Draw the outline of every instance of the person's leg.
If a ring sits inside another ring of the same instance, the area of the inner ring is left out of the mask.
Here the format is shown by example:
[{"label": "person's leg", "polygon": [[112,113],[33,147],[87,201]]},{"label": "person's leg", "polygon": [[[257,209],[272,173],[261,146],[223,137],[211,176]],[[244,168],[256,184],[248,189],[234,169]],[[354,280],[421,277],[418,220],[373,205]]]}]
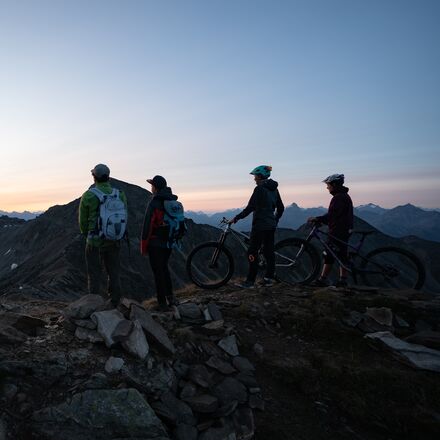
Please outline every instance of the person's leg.
[{"label": "person's leg", "polygon": [[99,295],[100,293],[101,267],[101,263],[100,259],[99,248],[86,244],[85,253],[86,260],[87,276],[88,290],[90,294],[94,294]]},{"label": "person's leg", "polygon": [[[349,235],[339,238],[343,242],[338,242],[338,248],[337,255],[341,262],[346,266],[348,265],[348,248],[347,243],[349,239]],[[339,271],[339,281],[337,284],[338,286],[343,287],[347,286],[348,270],[341,265],[340,264]]]},{"label": "person's leg", "polygon": [[256,231],[252,230],[251,232],[249,244],[248,253],[249,268],[247,277],[245,281],[254,284],[258,273],[258,252],[262,244],[264,231]]},{"label": "person's leg", "polygon": [[[331,271],[333,266],[334,261],[334,257],[333,256],[328,250],[324,250],[323,254],[324,256],[324,263],[321,274],[318,280],[313,283],[313,284],[318,285],[327,285],[327,278]],[[334,247],[333,242],[334,241],[330,239],[326,243],[333,249]]]},{"label": "person's leg", "polygon": [[101,249],[101,254],[108,276],[107,292],[114,306],[118,305],[121,297],[120,276],[120,243],[115,243],[115,244]]},{"label": "person's leg", "polygon": [[166,306],[167,286],[166,276],[164,272],[164,261],[167,263],[166,255],[163,248],[158,247],[154,246],[150,246],[148,254],[155,281],[156,289],[156,293],[157,299],[159,306]]},{"label": "person's leg", "polygon": [[171,277],[169,269],[169,259],[172,253],[172,249],[164,248],[163,251],[163,257],[162,262],[163,262],[164,284],[165,282],[166,299],[169,306],[178,304],[178,302],[174,295],[172,285]]},{"label": "person's leg", "polygon": [[275,273],[275,260],[274,245],[274,241],[275,229],[272,230],[264,231],[263,236],[263,251],[266,262],[266,268],[265,277],[271,280],[274,279]]}]

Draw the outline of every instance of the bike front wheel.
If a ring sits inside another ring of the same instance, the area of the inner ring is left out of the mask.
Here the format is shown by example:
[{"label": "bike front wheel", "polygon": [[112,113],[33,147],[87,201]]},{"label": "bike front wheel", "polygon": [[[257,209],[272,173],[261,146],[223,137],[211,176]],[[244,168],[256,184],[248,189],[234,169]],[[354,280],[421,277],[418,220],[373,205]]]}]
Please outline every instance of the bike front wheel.
[{"label": "bike front wheel", "polygon": [[320,268],[320,258],[316,249],[305,240],[294,238],[279,241],[275,246],[275,268],[276,278],[280,281],[290,284],[306,284],[311,282],[318,276]]},{"label": "bike front wheel", "polygon": [[193,283],[200,287],[207,289],[216,289],[226,284],[232,277],[234,270],[234,261],[231,253],[225,246],[219,246],[218,242],[207,242],[196,247],[192,250],[187,259],[186,268],[189,277]]},{"label": "bike front wheel", "polygon": [[419,259],[410,252],[403,249],[391,247],[377,249],[369,253],[365,258],[360,269],[361,278],[366,285],[376,287],[402,289],[408,288],[419,289],[423,286],[425,279],[425,271],[423,266]]}]

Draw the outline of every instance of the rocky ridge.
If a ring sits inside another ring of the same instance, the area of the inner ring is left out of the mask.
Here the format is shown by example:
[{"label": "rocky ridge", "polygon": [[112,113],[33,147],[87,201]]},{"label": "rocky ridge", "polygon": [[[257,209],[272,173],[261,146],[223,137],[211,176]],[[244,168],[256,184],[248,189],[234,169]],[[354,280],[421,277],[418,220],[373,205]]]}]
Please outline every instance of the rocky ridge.
[{"label": "rocky ridge", "polygon": [[85,296],[73,304],[24,298],[20,293],[1,300],[0,351],[0,424],[7,439],[150,439],[221,439],[270,438],[275,440],[289,438],[336,439],[437,438],[440,433],[440,387],[439,383],[440,303],[436,297],[415,291],[381,291],[369,288],[347,289],[317,289],[279,285],[245,292],[228,287],[209,293],[197,290],[180,292],[181,305],[168,314],[154,311],[151,304],[124,299],[118,310],[111,309],[101,298]]}]

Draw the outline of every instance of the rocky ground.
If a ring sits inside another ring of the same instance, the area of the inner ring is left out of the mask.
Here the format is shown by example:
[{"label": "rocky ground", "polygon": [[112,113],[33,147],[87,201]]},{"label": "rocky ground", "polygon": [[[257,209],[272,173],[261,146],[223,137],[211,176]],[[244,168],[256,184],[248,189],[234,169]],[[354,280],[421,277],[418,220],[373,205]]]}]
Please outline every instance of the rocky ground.
[{"label": "rocky ground", "polygon": [[263,439],[421,439],[440,438],[440,299],[415,291],[396,292],[361,289],[317,289],[279,285],[242,292],[229,286],[214,292],[188,289],[179,293],[182,304],[171,312],[157,314],[147,302],[141,306],[126,299],[116,312],[98,299],[89,299],[73,306],[63,302],[33,300],[20,294],[3,296],[0,301],[0,440],[49,439],[200,439],[204,440]]}]

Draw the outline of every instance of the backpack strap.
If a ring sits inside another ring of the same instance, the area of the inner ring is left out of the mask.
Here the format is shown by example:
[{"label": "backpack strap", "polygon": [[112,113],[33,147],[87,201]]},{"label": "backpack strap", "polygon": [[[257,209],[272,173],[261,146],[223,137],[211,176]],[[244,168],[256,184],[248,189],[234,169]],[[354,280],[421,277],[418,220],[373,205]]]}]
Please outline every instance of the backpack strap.
[{"label": "backpack strap", "polygon": [[88,190],[92,193],[99,199],[100,203],[104,203],[103,202],[105,199],[106,194],[99,189],[95,187],[91,188]]}]

